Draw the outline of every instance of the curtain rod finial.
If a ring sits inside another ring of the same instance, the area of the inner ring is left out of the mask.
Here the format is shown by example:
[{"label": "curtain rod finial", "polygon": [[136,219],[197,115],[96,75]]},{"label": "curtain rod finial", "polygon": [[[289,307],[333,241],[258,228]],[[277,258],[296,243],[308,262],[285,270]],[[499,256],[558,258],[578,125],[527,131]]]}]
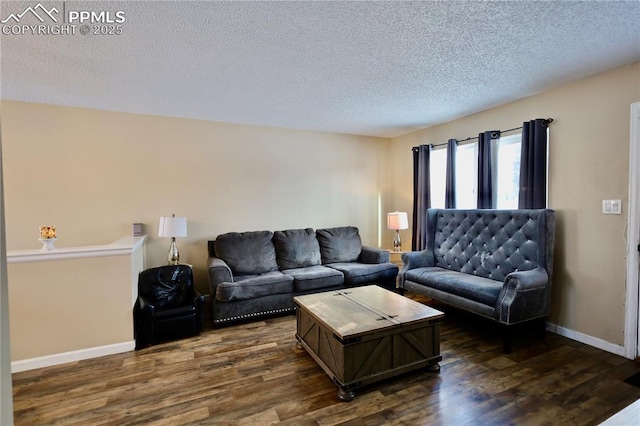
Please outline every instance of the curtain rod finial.
[{"label": "curtain rod finial", "polygon": [[548,127],[548,125],[554,121],[553,118],[546,118],[548,119],[543,119],[542,124],[543,127]]}]

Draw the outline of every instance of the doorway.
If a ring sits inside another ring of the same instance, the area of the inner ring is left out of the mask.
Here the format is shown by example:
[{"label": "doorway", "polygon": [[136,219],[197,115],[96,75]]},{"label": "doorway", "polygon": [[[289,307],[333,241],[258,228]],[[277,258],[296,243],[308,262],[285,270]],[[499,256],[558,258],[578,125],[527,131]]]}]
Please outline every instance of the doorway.
[{"label": "doorway", "polygon": [[630,359],[637,359],[640,355],[640,230],[640,102],[631,105],[629,178],[629,198],[628,202],[627,237],[628,246],[627,251],[626,297],[625,338],[625,356]]}]

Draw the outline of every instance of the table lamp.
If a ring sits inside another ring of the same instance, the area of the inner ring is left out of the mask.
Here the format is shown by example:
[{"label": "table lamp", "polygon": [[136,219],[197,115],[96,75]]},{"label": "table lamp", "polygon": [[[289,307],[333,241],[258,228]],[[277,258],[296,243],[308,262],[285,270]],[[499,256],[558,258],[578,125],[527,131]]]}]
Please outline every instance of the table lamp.
[{"label": "table lamp", "polygon": [[406,212],[399,212],[398,211],[394,212],[388,213],[387,218],[387,228],[396,231],[395,238],[393,242],[393,251],[397,252],[401,251],[401,242],[399,230],[408,229],[408,218]]},{"label": "table lamp", "polygon": [[158,235],[160,237],[169,237],[172,239],[168,255],[168,265],[177,265],[179,262],[179,252],[175,241],[176,237],[187,237],[187,222],[186,217],[175,217],[175,213],[172,217],[161,217],[160,219]]}]

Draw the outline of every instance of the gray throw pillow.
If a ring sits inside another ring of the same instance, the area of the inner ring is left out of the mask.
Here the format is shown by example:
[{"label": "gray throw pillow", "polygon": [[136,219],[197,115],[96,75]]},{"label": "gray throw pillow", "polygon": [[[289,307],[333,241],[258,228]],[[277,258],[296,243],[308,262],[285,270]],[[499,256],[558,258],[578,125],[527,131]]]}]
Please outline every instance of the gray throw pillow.
[{"label": "gray throw pillow", "polygon": [[235,233],[235,232],[219,235],[215,241],[215,255],[227,263],[234,275],[261,274],[279,270],[276,261],[275,249],[272,240],[274,234],[270,231],[251,231],[253,232]]},{"label": "gray throw pillow", "polygon": [[362,245],[358,228],[351,226],[343,227],[320,229],[316,231],[317,238],[320,246],[321,255],[323,264],[353,262],[358,260],[362,249]]},{"label": "gray throw pillow", "polygon": [[293,269],[319,265],[321,264],[321,258],[319,245],[314,230],[310,228],[300,229],[278,231],[274,231],[274,239],[277,263],[281,269]]}]

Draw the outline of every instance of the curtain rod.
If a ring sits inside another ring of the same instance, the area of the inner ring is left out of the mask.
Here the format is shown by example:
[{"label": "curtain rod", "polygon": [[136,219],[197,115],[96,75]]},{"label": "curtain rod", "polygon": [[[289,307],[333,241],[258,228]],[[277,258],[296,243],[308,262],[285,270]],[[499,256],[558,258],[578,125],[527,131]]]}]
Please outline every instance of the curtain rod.
[{"label": "curtain rod", "polygon": [[[548,125],[554,121],[552,117],[547,119],[543,120],[543,127],[547,127]],[[518,127],[502,131],[498,131],[502,134],[503,133],[507,133],[513,131],[522,129],[522,125]],[[476,137],[468,137],[464,139],[460,139],[456,141],[458,142],[464,142],[472,140],[476,140],[478,139],[477,135]],[[442,143],[438,144],[429,144],[433,147],[445,146],[448,144],[446,143]]]}]

